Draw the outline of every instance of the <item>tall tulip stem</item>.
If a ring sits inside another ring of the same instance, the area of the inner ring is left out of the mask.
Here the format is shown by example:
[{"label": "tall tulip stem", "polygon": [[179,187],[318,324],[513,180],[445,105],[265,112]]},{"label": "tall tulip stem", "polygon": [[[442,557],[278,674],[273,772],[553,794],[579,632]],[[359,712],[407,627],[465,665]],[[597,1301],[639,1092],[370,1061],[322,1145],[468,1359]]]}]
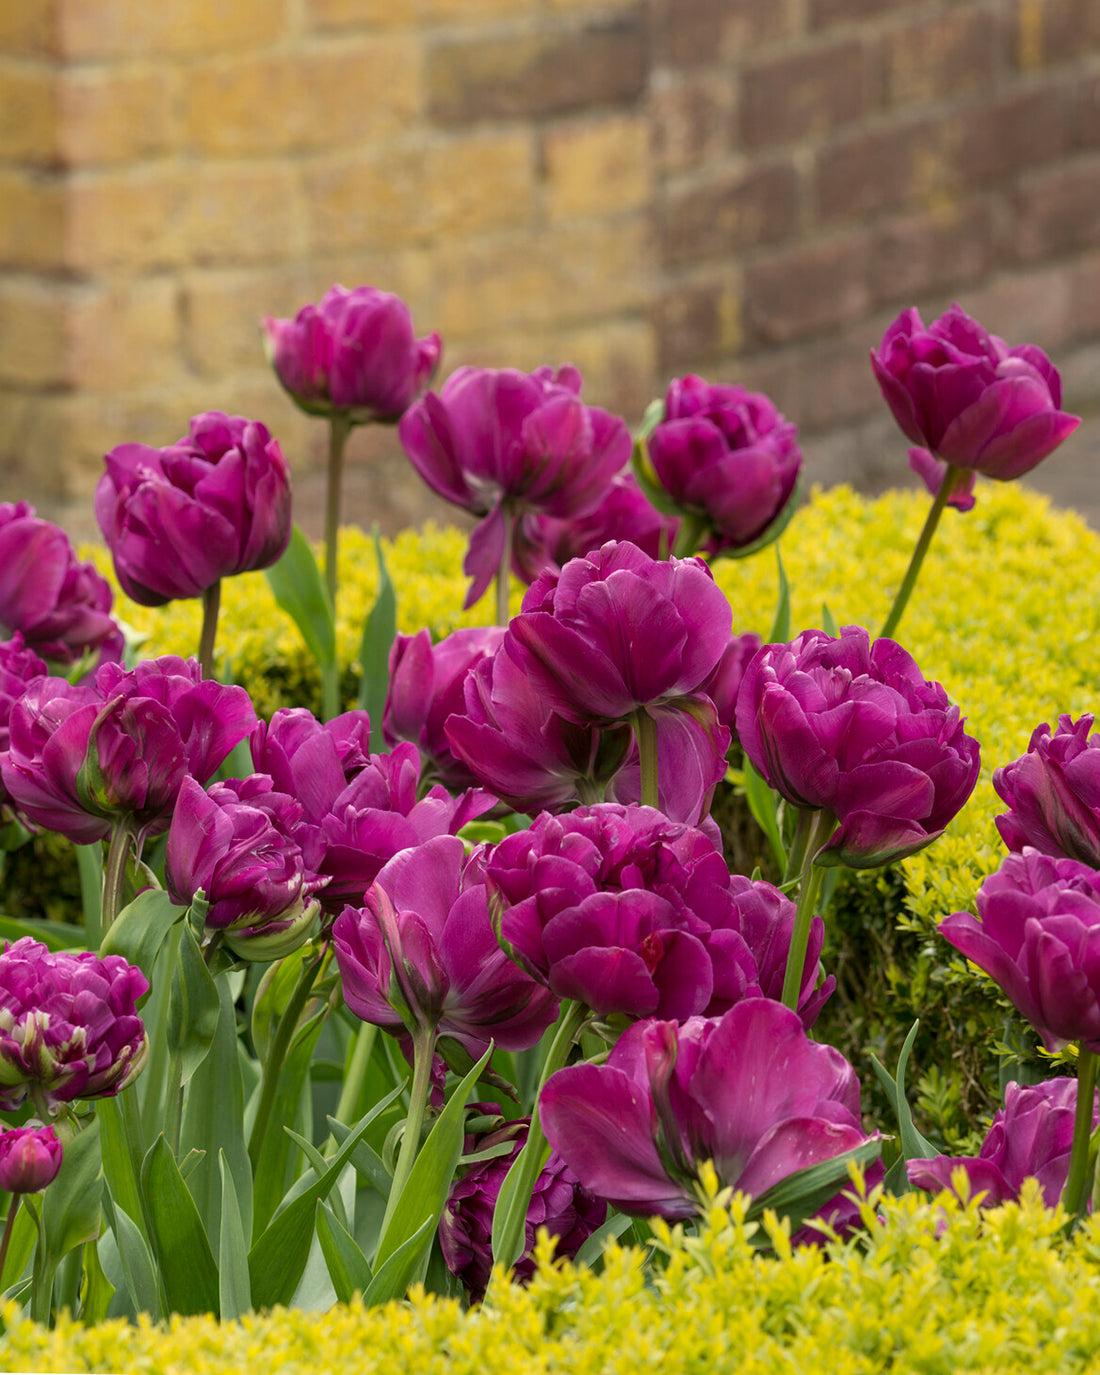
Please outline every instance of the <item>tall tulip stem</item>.
[{"label": "tall tulip stem", "polygon": [[806,954],[814,912],[824,873],[823,867],[814,863],[814,856],[836,828],[836,818],[826,810],[811,812],[812,821],[808,831],[803,857],[799,894],[781,996],[782,1004],[793,1010],[797,1010],[802,984]]},{"label": "tall tulip stem", "polygon": [[325,582],[334,619],[336,614],[338,535],[342,497],[341,493],[344,452],[352,424],[347,413],[338,411],[331,415],[330,422],[325,521]]},{"label": "tall tulip stem", "polygon": [[1091,1194],[1090,1145],[1094,1101],[1100,1055],[1087,1049],[1079,1043],[1076,1109],[1069,1170],[1062,1197],[1063,1206],[1071,1218],[1070,1228],[1075,1227],[1084,1216]]},{"label": "tall tulip stem", "polygon": [[412,1033],[413,1051],[413,1073],[410,1091],[410,1102],[404,1125],[402,1139],[379,1236],[384,1239],[389,1224],[410,1175],[420,1147],[420,1139],[430,1096],[432,1071],[437,1035],[434,1027],[422,1028]]},{"label": "tall tulip stem", "polygon": [[261,1093],[248,1145],[249,1155],[255,1170],[269,1125],[284,1063],[301,1015],[327,953],[323,951],[303,964],[296,984],[283,1011],[272,1039],[263,1068]]},{"label": "tall tulip stem", "polygon": [[956,466],[948,464],[938,492],[934,499],[912,555],[903,580],[887,618],[880,632],[880,637],[892,636],[904,613],[943,511],[959,480],[962,470]]},{"label": "tall tulip stem", "polygon": [[7,1217],[5,1223],[2,1240],[0,1240],[0,1280],[2,1280],[4,1267],[8,1252],[15,1220],[22,1197],[18,1192],[11,1195]]},{"label": "tall tulip stem", "polygon": [[634,713],[634,727],[639,756],[640,776],[640,804],[659,809],[659,775],[657,726],[655,720],[642,707]]},{"label": "tall tulip stem", "polygon": [[213,657],[221,597],[221,580],[219,579],[202,593],[203,617],[198,656],[203,678],[213,677]]},{"label": "tall tulip stem", "polygon": [[689,512],[684,514],[673,546],[672,557],[683,558],[694,555],[700,544],[711,530],[710,522],[706,516]]},{"label": "tall tulip stem", "polygon": [[128,819],[124,818],[113,823],[103,873],[103,884],[101,910],[101,935],[105,935],[121,909],[124,890],[126,867],[135,833]]}]

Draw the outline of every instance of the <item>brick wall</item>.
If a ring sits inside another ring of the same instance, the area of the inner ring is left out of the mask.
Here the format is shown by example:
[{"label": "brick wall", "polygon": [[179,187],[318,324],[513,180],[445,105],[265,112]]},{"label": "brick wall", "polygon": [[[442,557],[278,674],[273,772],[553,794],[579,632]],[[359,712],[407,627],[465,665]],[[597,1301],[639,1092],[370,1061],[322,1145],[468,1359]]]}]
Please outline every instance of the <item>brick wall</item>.
[{"label": "brick wall", "polygon": [[[280,393],[262,358],[258,319],[291,312],[335,281],[383,285],[408,299],[418,331],[443,334],[446,366],[577,362],[589,397],[634,419],[671,376],[691,370],[765,389],[802,428],[812,476],[881,485],[904,478],[904,455],[866,365],[867,349],[904,305],[935,314],[954,297],[997,333],[1047,346],[1062,367],[1072,405],[1100,409],[1100,3],[1096,0],[159,0],[12,0],[0,6],[0,455],[6,500],[26,496],[74,529],[89,528],[89,500],[105,449],[124,440],[170,443],[195,411],[217,407],[266,419],[291,458],[307,523],[315,521],[324,434]],[[446,511],[411,478],[392,432],[357,432],[351,441],[348,514],[389,528]],[[1047,467],[1080,503],[1096,500],[1087,463],[1098,445],[1081,435]]]}]

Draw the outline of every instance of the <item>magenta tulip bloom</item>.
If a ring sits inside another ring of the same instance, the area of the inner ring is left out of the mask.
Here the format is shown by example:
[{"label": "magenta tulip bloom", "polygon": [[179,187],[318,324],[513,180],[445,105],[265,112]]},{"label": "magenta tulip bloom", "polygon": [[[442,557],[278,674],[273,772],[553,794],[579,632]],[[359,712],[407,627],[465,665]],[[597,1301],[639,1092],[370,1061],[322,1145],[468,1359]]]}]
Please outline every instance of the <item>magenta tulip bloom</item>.
[{"label": "magenta tulip bloom", "polygon": [[175,599],[199,597],[223,577],[270,567],[285,552],[291,533],[290,471],[279,447],[263,424],[213,411],[192,419],[189,434],[172,446],[160,450],[136,443],[120,445],[105,455],[106,470],[97,487],[95,501],[96,518],[113,557],[116,575],[127,595],[140,604],[154,607]]},{"label": "magenta tulip bloom", "polygon": [[[930,1192],[953,1188],[951,1175],[959,1168],[965,1169],[972,1193],[984,1193],[983,1206],[992,1207],[1018,1199],[1025,1178],[1037,1178],[1047,1207],[1054,1207],[1061,1197],[1069,1171],[1077,1096],[1077,1079],[1062,1077],[1032,1087],[1011,1083],[1006,1087],[1005,1106],[996,1113],[977,1157],[955,1157],[913,1158],[905,1164],[910,1183]],[[1094,1105],[1092,1124],[1095,1129],[1100,1116]]]},{"label": "magenta tulip bloom", "polygon": [[1078,418],[1061,412],[1061,377],[1040,348],[1029,345],[1012,348],[985,330],[956,305],[926,328],[916,308],[903,311],[886,332],[878,351],[871,351],[871,364],[885,399],[905,436],[942,462],[1003,481],[1024,475],[1051,453],[1080,423]]},{"label": "magenta tulip bloom", "polygon": [[[524,1118],[508,1122],[498,1116],[484,1130],[467,1133],[463,1153],[468,1156],[507,1143],[512,1151],[474,1164],[451,1186],[440,1220],[438,1234],[447,1269],[461,1281],[472,1304],[483,1300],[493,1265],[491,1241],[493,1213],[503,1180],[526,1140],[530,1121]],[[587,1191],[559,1155],[553,1151],[536,1179],[526,1219],[524,1252],[514,1267],[514,1280],[523,1285],[536,1271],[532,1254],[538,1229],[543,1227],[556,1241],[555,1258],[572,1260],[586,1240],[605,1221],[607,1204]]]},{"label": "magenta tulip bloom", "polygon": [[438,394],[431,392],[410,408],[398,427],[401,442],[421,477],[443,498],[483,518],[473,532],[464,568],[472,580],[465,606],[474,605],[501,567],[506,545],[508,524],[531,511],[563,519],[582,515],[596,506],[629,458],[631,441],[624,421],[580,401],[581,377],[575,368],[541,368],[529,375],[510,369],[494,370],[463,367],[451,374]]},{"label": "magenta tulip bloom", "polygon": [[993,772],[993,785],[1010,810],[996,818],[997,827],[1008,849],[1018,852],[1028,845],[1050,856],[1065,856],[1100,869],[1100,732],[1091,734],[1095,716],[1086,713],[1076,721],[1063,714],[1053,735],[1045,722],[1033,732],[1025,755]]},{"label": "magenta tulip bloom", "polygon": [[307,708],[282,708],[273,713],[270,724],[260,721],[251,734],[250,745],[255,771],[271,776],[275,789],[295,797],[302,806],[304,820],[317,825],[327,815],[336,797],[370,762],[370,720],[366,711],[356,710],[341,714],[322,724]]},{"label": "magenta tulip bloom", "polygon": [[732,636],[713,671],[701,685],[701,690],[714,702],[719,720],[723,726],[727,727],[736,741],[736,705],[739,692],[747,667],[762,646],[761,637],[751,631]]},{"label": "magenta tulip bloom", "polygon": [[321,910],[313,896],[327,880],[307,870],[296,836],[303,811],[295,799],[273,790],[271,778],[257,773],[248,779],[213,784],[205,791],[194,778],[185,777],[168,833],[166,861],[166,886],[174,902],[187,907],[201,890],[210,906],[204,922],[208,931],[222,933],[229,948],[242,958],[270,960],[283,957],[306,940]]},{"label": "magenta tulip bloom", "polygon": [[663,420],[654,428],[647,440],[649,460],[662,487],[677,508],[706,523],[711,553],[745,553],[778,534],[793,507],[802,461],[795,425],[786,421],[767,397],[734,385],[712,385],[693,375],[672,382],[666,395]]},{"label": "magenta tulip bloom", "polygon": [[605,724],[628,719],[637,709],[695,695],[719,662],[729,640],[732,621],[730,606],[707,566],[700,559],[653,560],[629,543],[610,543],[581,559],[574,559],[558,574],[542,574],[524,596],[521,614],[512,620],[507,646],[552,709],[570,721]]},{"label": "magenta tulip bloom", "polygon": [[15,1111],[30,1093],[40,1115],[55,1114],[59,1105],[73,1100],[115,1095],[136,1077],[149,1053],[142,1019],[136,1014],[135,1001],[148,991],[148,983],[141,971],[116,954],[101,958],[91,953],[53,952],[31,937],[23,937],[0,952],[0,1111]]},{"label": "magenta tulip bloom", "polygon": [[1100,871],[1071,859],[1052,858],[1026,846],[1021,853],[1007,855],[999,870],[984,881],[977,895],[978,917],[958,911],[939,924],[938,930],[952,945],[991,976],[1020,1014],[1036,1028],[1049,1052],[1059,1050],[1072,1041],[1080,1041],[1091,1051],[1100,1052]]},{"label": "magenta tulip bloom", "polygon": [[404,740],[418,745],[427,773],[452,791],[478,785],[480,777],[453,753],[444,727],[452,713],[464,711],[464,682],[481,662],[493,656],[505,632],[499,627],[476,627],[457,630],[433,646],[429,632],[424,628],[415,636],[397,635],[389,655],[390,683],[383,720],[383,735],[391,747]]},{"label": "magenta tulip bloom", "polygon": [[396,421],[429,383],[439,363],[442,346],[437,332],[416,341],[408,308],[398,296],[365,285],[350,289],[334,284],[317,305],[305,304],[293,320],[267,317],[264,322],[265,348],[281,384],[302,410],[315,415],[345,414],[353,424]]},{"label": "magenta tulip bloom", "polygon": [[[700,1165],[711,1159],[721,1183],[757,1196],[799,1170],[840,1155],[870,1140],[860,1126],[859,1084],[853,1069],[836,1049],[809,1041],[797,1015],[770,999],[753,998],[740,1003],[719,1019],[694,1017],[684,1023],[650,1020],[628,1027],[604,1065],[580,1064],[552,1074],[540,1096],[540,1118],[548,1140],[586,1187],[627,1214],[677,1219],[695,1216],[700,1211],[695,1186]],[[840,1192],[817,1213],[838,1227],[856,1211]]]},{"label": "magenta tulip bloom", "polygon": [[108,837],[114,822],[126,819],[143,839],[166,831],[185,775],[207,781],[229,752],[256,724],[255,714],[245,689],[203,679],[196,661],[165,656],[138,664],[129,674],[116,664],[103,665],[90,684],[72,686],[64,679],[48,677],[34,681],[11,709],[9,749],[0,759],[3,781],[17,809],[34,823],[83,844]]},{"label": "magenta tulip bloom", "polygon": [[[731,874],[728,886],[736,915],[729,925],[738,932],[753,956],[762,996],[780,1001],[796,914],[795,904],[769,882]],[[836,976],[830,975],[817,986],[819,963],[824,941],[824,922],[820,916],[814,916],[811,924],[797,1009],[804,1026],[808,1031],[836,987]],[[722,940],[717,931],[710,941],[712,949]],[[707,1009],[710,1016],[727,1009],[713,1006]]]},{"label": "magenta tulip bloom", "polygon": [[64,1149],[51,1126],[33,1127],[29,1126],[0,1131],[0,1188],[12,1195],[41,1192],[56,1178],[61,1167]]},{"label": "magenta tulip bloom", "polygon": [[0,636],[21,632],[25,645],[43,658],[66,666],[96,652],[100,664],[122,659],[123,636],[111,613],[113,597],[110,586],[91,563],[79,563],[66,535],[59,527],[35,516],[34,508],[23,503],[0,503]]},{"label": "magenta tulip bloom", "polygon": [[484,878],[478,858],[468,858],[461,839],[440,835],[394,856],[382,867],[361,908],[346,906],[333,926],[333,939],[346,1003],[358,1018],[397,1034],[423,1027],[458,1040],[477,1059],[492,1039],[503,1050],[522,1050],[536,1044],[557,1014],[557,1000],[514,965],[501,950],[493,933]]},{"label": "magenta tulip bloom", "polygon": [[757,653],[745,671],[736,706],[737,735],[749,761],[786,800],[801,808],[827,810],[840,823],[819,854],[821,862],[873,868],[911,855],[938,837],[970,796],[980,767],[978,742],[963,732],[963,720],[939,684],[925,681],[911,656],[892,640],[878,639],[872,644],[865,628],[848,626],[834,639],[820,630],[805,631],[788,645],[767,645]]}]

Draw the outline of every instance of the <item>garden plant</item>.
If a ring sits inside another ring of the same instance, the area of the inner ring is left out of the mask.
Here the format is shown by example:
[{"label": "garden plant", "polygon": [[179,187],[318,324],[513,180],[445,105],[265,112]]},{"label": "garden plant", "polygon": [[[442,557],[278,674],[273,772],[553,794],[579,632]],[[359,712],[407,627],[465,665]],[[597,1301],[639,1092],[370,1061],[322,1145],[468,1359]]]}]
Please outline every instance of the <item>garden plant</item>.
[{"label": "garden plant", "polygon": [[[884,1369],[902,1349],[918,1369],[1011,1368],[1039,1340],[1071,1365],[1098,1345],[1087,1301],[1100,1250],[1094,1222],[1100,1046],[1100,733],[1094,734],[1097,543],[1091,532],[1015,484],[1073,432],[1056,368],[1035,346],[1009,347],[956,306],[930,325],[906,310],[869,358],[928,494],[804,493],[797,431],[765,396],[693,376],[674,379],[632,436],[623,420],[585,402],[576,368],[457,368],[435,392],[440,337],[417,338],[404,302],[372,287],[339,288],[263,332],[279,382],[331,434],[323,568],[292,519],[290,466],[265,424],[209,411],[166,449],[124,442],[107,454],[94,505],[105,549],[81,552],[23,502],[0,507],[0,793],[5,896],[0,902],[0,1185],[7,1197],[0,1253],[7,1360],[110,1370],[148,1342],[147,1369],[245,1359],[241,1339],[331,1368],[414,1359],[425,1368],[605,1369],[632,1311],[650,1349],[684,1369],[774,1369],[797,1335],[805,1368]],[[425,483],[477,519],[469,535],[429,528],[388,543],[339,526],[341,463],[352,427],[387,422]],[[1036,1294],[1024,1322],[997,1309],[1007,1257]],[[1057,594],[1070,632],[1054,644],[1044,617]],[[892,1300],[889,1276],[906,1270],[920,1299]],[[1013,601],[974,591],[975,562]]]}]

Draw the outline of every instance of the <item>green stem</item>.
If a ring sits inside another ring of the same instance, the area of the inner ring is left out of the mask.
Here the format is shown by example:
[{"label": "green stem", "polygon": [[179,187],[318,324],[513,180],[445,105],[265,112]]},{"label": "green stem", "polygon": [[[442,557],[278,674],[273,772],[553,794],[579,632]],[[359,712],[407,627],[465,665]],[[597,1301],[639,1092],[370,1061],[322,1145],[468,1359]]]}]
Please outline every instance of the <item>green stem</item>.
[{"label": "green stem", "polygon": [[634,714],[633,722],[639,755],[640,775],[640,804],[659,808],[659,784],[657,730],[656,722],[643,708],[639,708]]},{"label": "green stem", "polygon": [[90,950],[98,949],[102,940],[102,908],[104,873],[102,842],[97,841],[90,844],[80,844],[75,846],[80,884],[84,927],[88,935],[87,945]]},{"label": "green stem", "polygon": [[832,814],[823,809],[810,814],[812,819],[803,859],[800,888],[781,996],[782,1004],[793,1010],[797,1010],[811,925],[824,871],[822,867],[814,863],[814,856],[835,829],[836,821]]},{"label": "green stem", "polygon": [[589,1008],[581,1003],[564,999],[553,1040],[542,1068],[526,1141],[513,1163],[501,1187],[493,1214],[492,1247],[494,1260],[510,1267],[520,1258],[524,1250],[526,1220],[534,1187],[543,1164],[546,1141],[539,1115],[538,1100],[549,1077],[565,1065],[567,1058],[589,1015]]},{"label": "green stem", "polygon": [[1072,1231],[1084,1216],[1091,1193],[1088,1165],[1094,1101],[1100,1055],[1086,1049],[1078,1042],[1078,1063],[1077,1096],[1069,1171],[1062,1197],[1063,1206],[1070,1216],[1069,1230]]},{"label": "green stem", "polygon": [[710,524],[706,516],[691,513],[683,515],[671,555],[678,558],[688,557],[694,554],[710,528]]},{"label": "green stem", "polygon": [[788,883],[803,871],[807,850],[817,814],[816,809],[798,808],[795,832],[788,850],[783,878],[784,884]]},{"label": "green stem", "polygon": [[324,958],[323,950],[312,961],[304,965],[297,982],[284,1010],[271,1042],[268,1056],[263,1068],[261,1093],[248,1147],[250,1159],[255,1170],[269,1125],[278,1089],[281,1071],[300,1017]]},{"label": "green stem", "polygon": [[330,418],[329,446],[326,497],[325,530],[325,581],[334,618],[336,614],[337,582],[338,530],[341,511],[341,488],[344,450],[351,427],[351,420],[345,412],[334,412]]},{"label": "green stem", "polygon": [[32,1274],[31,1305],[32,1320],[41,1325],[48,1325],[51,1314],[53,1285],[58,1261],[49,1254],[41,1203],[28,1195],[24,1204],[35,1221],[38,1239]]},{"label": "green stem", "polygon": [[437,1031],[433,1028],[420,1028],[412,1034],[413,1048],[413,1070],[409,1107],[404,1126],[400,1149],[379,1236],[385,1238],[388,1227],[410,1175],[420,1147],[420,1139],[430,1096],[433,1061]]},{"label": "green stem", "polygon": [[510,620],[509,607],[511,562],[516,520],[516,516],[506,508],[503,513],[505,528],[504,546],[495,581],[496,603],[496,626],[507,627]]},{"label": "green stem", "polygon": [[220,579],[202,593],[203,618],[201,630],[198,656],[202,677],[207,678],[213,677],[213,657],[219,613],[221,593],[221,584]]},{"label": "green stem", "polygon": [[890,611],[880,633],[880,637],[891,637],[902,617],[918,577],[925,557],[946,504],[956,486],[962,470],[949,464],[920,534],[905,575]]},{"label": "green stem", "polygon": [[340,675],[338,662],[334,660],[330,663],[321,663],[322,697],[322,718],[326,721],[332,720],[340,711]]},{"label": "green stem", "polygon": [[23,1195],[16,1193],[12,1196],[5,1224],[2,1240],[0,1240],[0,1283],[2,1283],[3,1273],[9,1248],[16,1215]]},{"label": "green stem", "polygon": [[102,934],[106,934],[121,909],[127,861],[131,845],[135,839],[135,832],[128,818],[113,823],[103,874],[103,887],[101,913]]}]

